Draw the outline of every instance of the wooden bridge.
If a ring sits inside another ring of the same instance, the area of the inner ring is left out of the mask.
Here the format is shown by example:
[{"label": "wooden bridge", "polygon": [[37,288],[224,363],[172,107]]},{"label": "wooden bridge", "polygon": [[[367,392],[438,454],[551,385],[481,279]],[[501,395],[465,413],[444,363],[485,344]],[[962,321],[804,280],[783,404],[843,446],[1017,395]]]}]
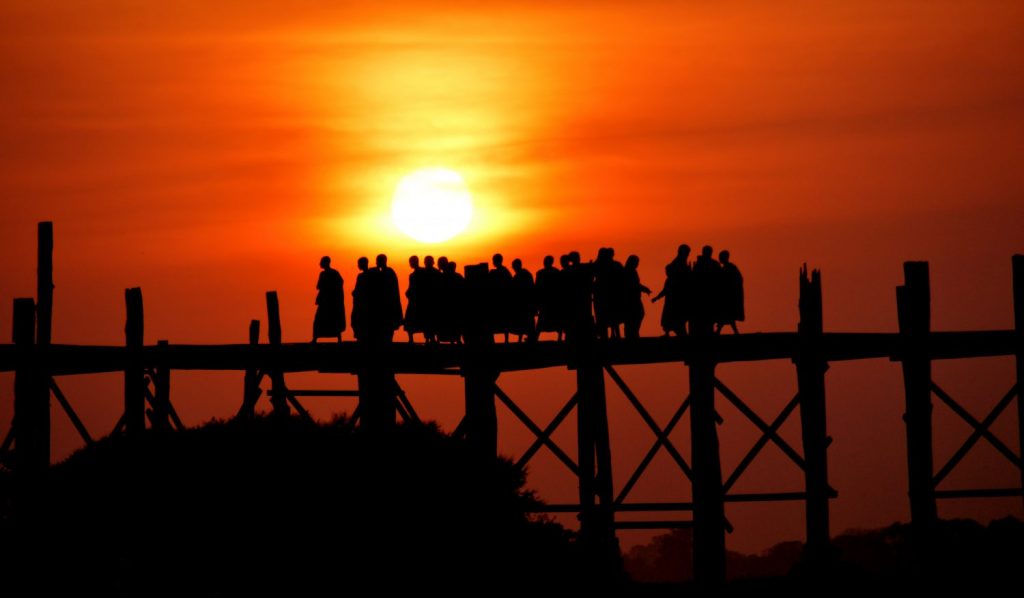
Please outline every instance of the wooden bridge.
[{"label": "wooden bridge", "polygon": [[[547,506],[547,511],[579,513],[581,538],[596,559],[613,558],[618,550],[615,529],[694,527],[694,569],[700,582],[719,583],[725,575],[726,502],[800,501],[805,503],[807,554],[811,566],[824,566],[830,552],[829,500],[838,494],[829,484],[825,378],[829,362],[885,357],[901,363],[905,388],[908,479],[912,524],[925,535],[937,522],[937,498],[1024,496],[1024,403],[1019,396],[1024,370],[1024,255],[1012,256],[1015,329],[998,331],[941,332],[931,331],[928,263],[905,263],[905,284],[896,289],[899,333],[845,333],[823,331],[820,273],[800,270],[800,322],[795,332],[655,338],[497,344],[470,313],[464,345],[415,345],[402,343],[368,346],[360,343],[282,344],[277,293],[267,292],[269,344],[259,344],[260,321],[251,322],[249,345],[144,345],[141,289],[126,289],[126,342],[124,346],[51,345],[52,275],[52,224],[39,224],[38,297],[14,300],[14,344],[0,346],[0,371],[16,371],[13,423],[0,449],[0,456],[26,484],[50,465],[51,396],[62,407],[87,444],[93,440],[57,383],[56,377],[103,372],[124,372],[124,411],[114,433],[137,434],[149,427],[169,430],[183,427],[170,398],[170,375],[174,370],[238,370],[245,380],[238,418],[253,417],[264,379],[269,379],[269,398],[275,415],[311,417],[301,404],[302,396],[357,396],[359,401],[351,423],[382,434],[399,419],[419,421],[412,403],[396,382],[395,374],[458,375],[465,380],[465,414],[455,433],[484,459],[497,456],[497,403],[506,406],[537,438],[517,463],[522,468],[541,448],[548,448],[579,480],[579,502]],[[987,356],[1016,356],[1016,380],[990,413],[978,419],[936,384],[931,375],[932,361]],[[766,419],[714,375],[718,363],[785,359],[794,363],[798,391],[779,413]],[[540,426],[497,385],[502,372],[564,367],[576,372],[576,391],[547,425]],[[605,391],[608,380],[618,387],[656,438],[651,448],[617,493],[613,484]],[[684,362],[689,370],[689,391],[662,427],[618,374],[617,365]],[[1022,471],[1021,487],[940,490],[938,486],[982,438]],[[735,493],[734,484],[768,443],[775,443],[804,474],[804,488],[790,492]],[[627,497],[657,453],[665,450],[692,485],[692,502],[634,503]],[[724,477],[719,456],[717,397],[731,404],[761,431],[761,436],[733,471]],[[932,452],[932,406],[935,397],[974,429],[959,450],[936,472]],[[285,375],[295,372],[351,373],[358,377],[358,390],[300,390],[288,388]],[[1016,452],[991,432],[989,427],[1016,400],[1019,437]],[[577,414],[577,459],[573,459],[551,437],[574,409]],[[668,437],[689,410],[691,462],[686,461]],[[798,451],[777,433],[799,406],[802,450]],[[691,513],[691,518],[653,521],[619,521],[616,513],[636,512]],[[466,277],[470,289],[483,272],[469,266]]]}]

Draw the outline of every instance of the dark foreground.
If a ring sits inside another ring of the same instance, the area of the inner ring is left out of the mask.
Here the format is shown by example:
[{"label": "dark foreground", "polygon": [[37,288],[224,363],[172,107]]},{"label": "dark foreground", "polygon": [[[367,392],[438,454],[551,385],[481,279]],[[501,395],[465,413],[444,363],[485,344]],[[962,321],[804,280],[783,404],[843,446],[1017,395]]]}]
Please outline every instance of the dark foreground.
[{"label": "dark foreground", "polygon": [[[625,554],[625,570],[637,581],[631,582],[618,564],[585,558],[574,534],[555,523],[529,514],[539,504],[509,461],[479,463],[460,441],[429,426],[401,425],[385,439],[352,430],[345,420],[323,425],[259,418],[246,422],[214,423],[165,436],[149,432],[138,438],[107,438],[53,467],[32,493],[15,494],[9,478],[0,473],[0,596],[52,594],[218,596],[284,594],[297,596],[410,592],[446,595],[575,595],[674,596],[710,594],[684,580],[692,577],[692,541],[687,530],[675,530]],[[984,526],[972,521],[945,521],[927,542],[919,541],[908,525],[842,534],[834,539],[833,563],[824,576],[813,576],[803,563],[801,542],[784,542],[757,556],[728,553],[729,595],[873,592],[1019,587],[1024,556],[1024,523],[1009,517]]]}]

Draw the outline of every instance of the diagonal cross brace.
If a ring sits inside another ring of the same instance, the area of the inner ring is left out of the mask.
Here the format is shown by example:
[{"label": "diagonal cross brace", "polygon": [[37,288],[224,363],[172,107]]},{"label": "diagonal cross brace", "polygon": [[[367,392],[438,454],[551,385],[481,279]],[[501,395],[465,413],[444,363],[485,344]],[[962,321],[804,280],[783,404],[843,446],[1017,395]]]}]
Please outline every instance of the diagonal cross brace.
[{"label": "diagonal cross brace", "polygon": [[554,432],[578,404],[578,395],[574,394],[538,437],[517,462],[515,465],[517,469],[523,469],[541,447],[544,446]]},{"label": "diagonal cross brace", "polygon": [[[681,418],[688,408],[690,403],[690,396],[687,396],[670,420],[662,432],[658,433],[654,443],[614,501],[615,505],[623,504],[629,493],[645,471],[662,446],[668,441],[668,437]],[[692,471],[688,467],[682,471],[691,480]]]},{"label": "diagonal cross brace", "polygon": [[1017,386],[1012,387],[983,421],[979,422],[968,412],[932,381],[931,386],[932,392],[952,409],[958,415],[975,429],[964,443],[933,478],[933,484],[936,486],[951,473],[954,468],[966,455],[975,444],[984,436],[992,445],[1018,468],[1024,468],[1021,458],[1017,455],[989,431],[990,427],[1010,403],[1017,394]]},{"label": "diagonal cross brace", "polygon": [[[716,377],[714,383],[716,389],[745,416],[753,423],[795,463],[803,470],[805,469],[805,462],[802,456],[796,451],[783,439],[777,434],[777,428],[773,428],[766,423],[733,392]],[[778,422],[780,427],[782,422]]]},{"label": "diagonal cross brace", "polygon": [[579,476],[580,472],[578,465],[556,444],[548,437],[544,436],[544,431],[539,428],[529,417],[523,410],[519,408],[503,390],[495,384],[494,387],[495,394],[510,411],[539,439],[543,438],[543,442],[561,462],[566,465],[574,475]]},{"label": "diagonal cross brace", "polygon": [[[665,450],[669,453],[687,478],[692,480],[692,470],[681,455],[668,438],[668,434],[688,407],[690,398],[686,398],[667,428],[662,430],[632,391],[623,380],[611,366],[605,366],[606,371],[644,421],[656,436],[657,440],[651,451],[657,452],[659,446],[664,446]],[[634,474],[637,479],[639,475]],[[621,492],[620,497],[624,498]]]},{"label": "diagonal cross brace", "polygon": [[783,409],[768,428],[748,452],[736,467],[723,486],[723,492],[727,493],[735,484],[743,473],[754,460],[759,453],[768,442],[772,434],[775,434],[800,402],[800,396],[798,392]]}]

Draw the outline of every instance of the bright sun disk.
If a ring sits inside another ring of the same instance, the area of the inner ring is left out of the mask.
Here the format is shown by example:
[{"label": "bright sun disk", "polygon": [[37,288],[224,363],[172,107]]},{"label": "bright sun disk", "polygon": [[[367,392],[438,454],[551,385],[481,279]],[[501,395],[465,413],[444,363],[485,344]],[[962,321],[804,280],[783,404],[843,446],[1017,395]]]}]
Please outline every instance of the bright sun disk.
[{"label": "bright sun disk", "polygon": [[472,199],[464,180],[457,172],[443,168],[429,168],[416,171],[404,177],[399,183],[394,194],[392,205],[392,218],[398,229],[415,240],[426,243],[437,243],[449,240],[466,229],[471,221],[473,210]]}]

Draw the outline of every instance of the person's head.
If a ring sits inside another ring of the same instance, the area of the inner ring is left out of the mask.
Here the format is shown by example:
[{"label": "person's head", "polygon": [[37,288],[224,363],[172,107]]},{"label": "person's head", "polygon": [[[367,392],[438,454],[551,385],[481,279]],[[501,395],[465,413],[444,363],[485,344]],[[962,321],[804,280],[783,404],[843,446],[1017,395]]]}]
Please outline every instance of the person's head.
[{"label": "person's head", "polygon": [[550,255],[546,255],[543,260],[543,264],[545,268],[550,268],[553,266],[554,262],[554,257]]},{"label": "person's head", "polygon": [[330,267],[331,262],[331,258],[328,256],[323,256],[320,261],[320,266],[322,269],[326,269]]},{"label": "person's head", "polygon": [[512,267],[514,271],[519,272],[522,268],[522,263],[521,259],[517,258],[515,258],[512,263]]},{"label": "person's head", "polygon": [[581,254],[577,251],[571,251],[569,254],[569,263],[574,266],[581,264]]},{"label": "person's head", "polygon": [[419,260],[418,256],[414,255],[409,257],[409,265],[412,269],[416,269],[419,268]]},{"label": "person's head", "polygon": [[456,273],[457,269],[457,263],[454,261],[448,261],[446,271],[450,273]]},{"label": "person's head", "polygon": [[368,268],[369,261],[367,257],[360,257],[357,261],[357,266],[359,270],[365,272]]},{"label": "person's head", "polygon": [[631,269],[637,269],[639,262],[639,257],[636,255],[629,255],[625,263],[625,267]]},{"label": "person's head", "polygon": [[728,250],[722,250],[719,255],[719,261],[723,264],[728,264],[730,259],[730,254]]},{"label": "person's head", "polygon": [[606,261],[611,258],[610,253],[610,248],[603,247],[598,250],[597,261]]},{"label": "person's head", "polygon": [[503,255],[499,253],[495,253],[492,258],[492,264],[496,267],[501,267],[503,263]]},{"label": "person's head", "polygon": [[427,255],[424,259],[424,263],[425,267],[429,269],[434,267],[435,261],[433,256]]},{"label": "person's head", "polygon": [[713,248],[709,245],[705,245],[702,249],[701,255],[705,258],[710,259],[713,257]]},{"label": "person's head", "polygon": [[606,247],[607,259],[609,260],[613,260],[615,255],[615,251],[613,247],[608,247],[607,249]]},{"label": "person's head", "polygon": [[387,256],[384,254],[379,254],[376,258],[376,263],[377,267],[382,268],[382,269],[387,267]]},{"label": "person's head", "polygon": [[447,271],[447,267],[449,262],[448,258],[445,256],[440,256],[437,261],[438,269],[442,271]]},{"label": "person's head", "polygon": [[682,244],[678,247],[677,256],[680,258],[685,260],[690,256],[691,250],[688,244]]},{"label": "person's head", "polygon": [[571,265],[570,256],[567,254],[562,254],[559,261],[561,268],[565,269]]}]

